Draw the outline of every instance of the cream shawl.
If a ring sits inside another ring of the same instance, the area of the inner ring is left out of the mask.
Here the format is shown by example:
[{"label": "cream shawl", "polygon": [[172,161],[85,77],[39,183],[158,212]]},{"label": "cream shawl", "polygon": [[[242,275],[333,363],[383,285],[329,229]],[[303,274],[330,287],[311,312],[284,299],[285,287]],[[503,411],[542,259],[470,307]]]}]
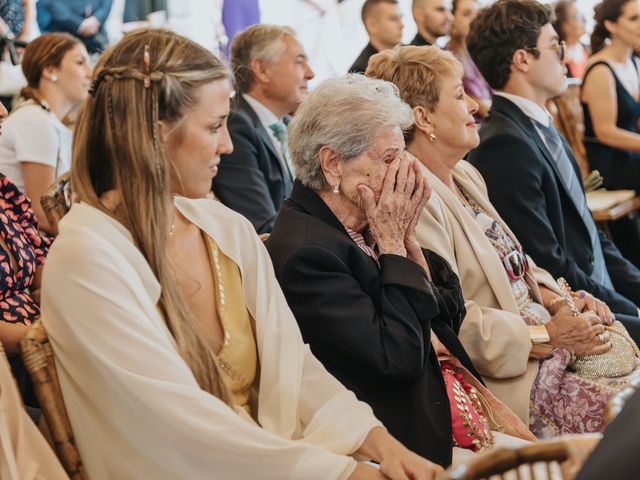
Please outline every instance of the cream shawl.
[{"label": "cream shawl", "polygon": [[[484,233],[445,184],[425,168],[433,191],[432,195],[420,218],[416,231],[418,240],[422,247],[432,250],[445,258],[460,277],[467,313],[459,334],[462,343],[490,390],[505,403],[528,425],[530,391],[538,371],[538,361],[529,359],[532,345],[528,328],[519,315],[519,310],[503,265]],[[454,178],[503,228],[519,244],[515,236],[503,221],[489,201],[485,184],[480,174],[471,164],[462,159],[453,169]],[[540,301],[539,285],[544,285],[557,292],[557,286],[550,274],[536,266],[532,259],[527,257],[531,268],[526,279],[534,300]]]},{"label": "cream shawl", "polygon": [[199,388],[191,372],[178,353],[173,340],[156,308],[161,287],[123,225],[87,204],[76,204],[60,223],[60,233],[50,251],[44,273],[42,302],[44,322],[54,348],[64,397],[82,457],[91,479],[245,479],[346,479],[355,467],[355,460],[347,455],[357,450],[373,427],[380,425],[370,409],[328,373],[304,345],[295,320],[277,283],[268,254],[249,222],[216,201],[175,198],[175,204],[180,212],[214,239],[222,251],[240,266],[247,308],[255,320],[260,369],[257,415],[260,426]]},{"label": "cream shawl", "polygon": [[0,343],[0,480],[68,480],[68,477],[55,455],[25,410],[7,358]]}]

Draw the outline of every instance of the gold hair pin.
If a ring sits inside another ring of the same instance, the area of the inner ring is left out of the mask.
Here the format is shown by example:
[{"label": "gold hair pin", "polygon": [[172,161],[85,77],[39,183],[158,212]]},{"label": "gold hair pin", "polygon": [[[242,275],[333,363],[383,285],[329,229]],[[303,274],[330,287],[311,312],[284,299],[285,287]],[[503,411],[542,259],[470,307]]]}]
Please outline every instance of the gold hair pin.
[{"label": "gold hair pin", "polygon": [[150,48],[147,43],[144,48],[143,66],[144,76],[144,84],[145,88],[150,88],[151,84],[150,71]]}]

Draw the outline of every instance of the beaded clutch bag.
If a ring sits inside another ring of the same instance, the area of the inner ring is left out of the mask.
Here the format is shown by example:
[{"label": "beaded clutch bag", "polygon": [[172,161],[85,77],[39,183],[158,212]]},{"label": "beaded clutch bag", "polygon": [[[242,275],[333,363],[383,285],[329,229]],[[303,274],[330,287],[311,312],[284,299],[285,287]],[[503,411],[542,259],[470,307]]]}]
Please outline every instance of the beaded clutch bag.
[{"label": "beaded clutch bag", "polygon": [[[598,355],[588,355],[579,357],[568,367],[573,371],[586,378],[609,378],[625,376],[633,372],[640,357],[640,351],[634,340],[630,336],[622,323],[615,320],[611,325],[604,326],[608,332],[612,347],[608,352]],[[574,315],[578,315],[577,308],[572,298],[570,288],[564,278],[559,278],[558,284]]]},{"label": "beaded clutch bag", "polygon": [[442,363],[441,368],[450,405],[452,421],[452,428],[453,446],[469,449],[475,452],[493,446],[495,440],[489,424],[488,416],[482,401],[480,392],[466,381],[461,373],[457,372],[450,363]]}]

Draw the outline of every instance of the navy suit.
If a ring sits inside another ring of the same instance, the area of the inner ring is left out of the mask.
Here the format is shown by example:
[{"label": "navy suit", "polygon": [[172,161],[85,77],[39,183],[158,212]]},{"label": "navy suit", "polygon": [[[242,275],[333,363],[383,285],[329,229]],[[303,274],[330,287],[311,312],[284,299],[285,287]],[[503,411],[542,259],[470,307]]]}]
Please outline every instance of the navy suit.
[{"label": "navy suit", "polygon": [[[96,53],[100,52],[106,48],[108,41],[104,24],[110,12],[112,4],[112,0],[39,0],[40,8],[45,10],[48,15],[49,22],[46,29],[50,32],[66,32],[76,36],[83,41],[89,53]],[[91,16],[95,16],[100,23],[99,31],[94,35],[90,37],[82,37],[78,35],[78,30],[84,19]]]},{"label": "navy suit", "polygon": [[[470,153],[468,159],[481,172],[487,185],[491,202],[522,243],[525,250],[539,266],[547,270],[555,277],[564,277],[575,290],[583,289],[606,302],[614,313],[618,314],[636,340],[640,337],[640,323],[637,306],[640,302],[640,270],[622,256],[616,246],[599,230],[599,237],[607,269],[615,289],[610,289],[596,282],[591,278],[594,262],[594,255],[588,231],[560,175],[555,162],[529,118],[516,104],[501,96],[494,96],[491,110],[480,129],[481,144]],[[565,150],[579,178],[581,174],[574,156],[563,138]]]},{"label": "navy suit", "polygon": [[222,155],[218,173],[213,182],[213,191],[223,204],[240,213],[250,220],[258,233],[270,232],[278,211],[289,194],[293,183],[291,175],[278,154],[269,133],[263,126],[255,112],[242,95],[238,95],[237,101],[228,119],[228,126],[234,148],[230,155]]}]

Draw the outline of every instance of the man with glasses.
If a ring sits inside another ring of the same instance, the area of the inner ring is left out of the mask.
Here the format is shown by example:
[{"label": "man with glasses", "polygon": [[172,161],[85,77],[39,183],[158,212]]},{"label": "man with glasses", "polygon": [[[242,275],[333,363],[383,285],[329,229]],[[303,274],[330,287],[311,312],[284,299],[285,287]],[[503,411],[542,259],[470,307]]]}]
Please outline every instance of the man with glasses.
[{"label": "man with glasses", "polygon": [[472,58],[489,84],[495,91],[491,109],[480,130],[480,146],[469,154],[469,159],[483,175],[491,201],[537,265],[549,271],[555,278],[564,277],[574,290],[585,290],[606,303],[618,319],[622,321],[637,342],[640,338],[640,321],[638,317],[640,301],[640,271],[622,256],[616,247],[596,226],[586,204],[580,173],[572,151],[553,125],[551,117],[545,107],[547,100],[561,95],[566,88],[566,48],[551,25],[552,14],[548,7],[532,0],[500,0],[491,6],[481,10],[471,25],[467,43]]}]

